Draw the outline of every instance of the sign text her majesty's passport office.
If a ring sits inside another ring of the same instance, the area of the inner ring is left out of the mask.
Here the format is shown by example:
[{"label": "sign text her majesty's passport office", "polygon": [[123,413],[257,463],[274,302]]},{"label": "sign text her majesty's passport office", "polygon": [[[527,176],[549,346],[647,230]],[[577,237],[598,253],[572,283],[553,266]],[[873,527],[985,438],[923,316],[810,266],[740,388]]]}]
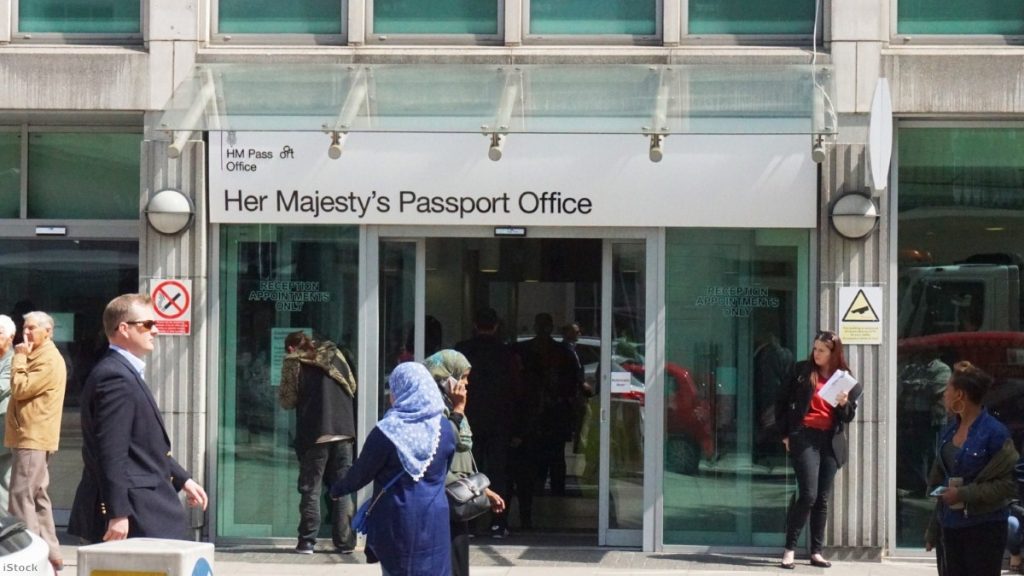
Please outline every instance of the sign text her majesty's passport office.
[{"label": "sign text her majesty's passport office", "polygon": [[589,215],[593,209],[593,201],[587,197],[575,197],[559,191],[525,191],[513,194],[506,192],[500,194],[483,196],[451,195],[427,195],[404,189],[394,194],[381,193],[376,190],[362,194],[354,192],[338,195],[324,194],[317,190],[311,193],[277,190],[274,195],[247,193],[240,189],[230,190],[224,189],[223,208],[225,213],[257,214],[267,212],[305,214],[315,219],[325,214],[353,215],[362,220],[370,213],[385,214],[395,211],[404,214],[457,214],[461,220],[476,215],[513,215],[520,214]]}]

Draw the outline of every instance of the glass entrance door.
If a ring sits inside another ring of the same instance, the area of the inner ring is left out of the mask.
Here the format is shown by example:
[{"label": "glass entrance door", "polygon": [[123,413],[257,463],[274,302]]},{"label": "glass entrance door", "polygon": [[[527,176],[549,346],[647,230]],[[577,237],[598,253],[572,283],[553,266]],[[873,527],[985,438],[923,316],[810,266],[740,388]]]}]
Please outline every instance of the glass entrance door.
[{"label": "glass entrance door", "polygon": [[472,364],[467,413],[474,435],[474,452],[478,463],[511,506],[506,517],[487,518],[474,527],[479,536],[513,537],[512,542],[552,541],[583,544],[640,545],[643,520],[644,443],[643,430],[647,270],[644,240],[614,242],[597,237],[533,237],[529,238],[460,237],[452,238],[385,238],[379,243],[378,306],[381,340],[379,366],[382,385],[391,367],[401,360],[420,359],[442,348],[455,348],[466,354]]},{"label": "glass entrance door", "polygon": [[641,545],[644,505],[644,433],[646,390],[647,277],[646,250],[643,242],[606,241],[604,246],[603,279],[605,299],[602,308],[604,341],[611,344],[602,348],[602,374],[606,376],[600,389],[601,419],[601,460],[604,464],[601,475],[600,540],[601,545],[636,546]]}]

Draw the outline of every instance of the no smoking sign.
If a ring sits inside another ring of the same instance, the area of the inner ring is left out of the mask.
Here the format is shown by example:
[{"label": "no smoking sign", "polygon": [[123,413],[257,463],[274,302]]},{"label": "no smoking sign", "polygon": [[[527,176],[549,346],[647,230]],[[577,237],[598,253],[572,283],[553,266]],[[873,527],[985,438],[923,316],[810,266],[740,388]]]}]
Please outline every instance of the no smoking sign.
[{"label": "no smoking sign", "polygon": [[159,332],[164,335],[189,335],[191,326],[191,280],[185,279],[150,279],[150,294]]}]

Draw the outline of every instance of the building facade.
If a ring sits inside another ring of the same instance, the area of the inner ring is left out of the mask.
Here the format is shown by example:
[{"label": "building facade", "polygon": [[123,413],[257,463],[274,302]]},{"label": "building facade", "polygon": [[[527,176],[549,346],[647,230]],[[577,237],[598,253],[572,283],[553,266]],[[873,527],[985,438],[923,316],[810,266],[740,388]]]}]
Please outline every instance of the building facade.
[{"label": "building facade", "polygon": [[[595,544],[650,550],[776,548],[783,542],[784,511],[795,484],[785,454],[765,431],[783,367],[804,357],[818,328],[854,330],[849,288],[869,294],[876,334],[846,348],[852,370],[867,391],[850,432],[851,460],[838,476],[828,531],[829,545],[851,553],[893,556],[919,549],[929,506],[925,483],[935,432],[945,418],[938,401],[952,362],[969,358],[997,376],[990,406],[1017,432],[1024,339],[1021,328],[1022,165],[1024,161],[1022,15],[993,1],[953,7],[934,0],[823,2],[672,0],[585,2],[412,3],[389,0],[297,0],[289,3],[233,0],[0,0],[0,311],[16,316],[38,308],[52,313],[71,373],[53,496],[58,515],[69,508],[80,469],[77,392],[104,343],[99,323],[103,305],[117,293],[153,289],[160,280],[186,281],[190,326],[180,335],[165,335],[146,369],[179,456],[212,493],[211,511],[191,517],[197,533],[218,542],[295,537],[297,465],[290,446],[294,417],[275,406],[284,334],[300,328],[340,343],[358,368],[360,436],[384,409],[386,375],[394,365],[471,337],[474,311],[494,307],[510,345],[534,339],[538,313],[583,329],[576,348],[591,395],[575,397],[561,455],[567,483],[536,481],[534,531],[579,535]],[[150,223],[153,197],[168,189],[187,196],[195,216],[180,233],[160,233]],[[840,235],[835,217],[849,201],[878,222],[859,238]],[[884,78],[892,97],[874,100]]]}]

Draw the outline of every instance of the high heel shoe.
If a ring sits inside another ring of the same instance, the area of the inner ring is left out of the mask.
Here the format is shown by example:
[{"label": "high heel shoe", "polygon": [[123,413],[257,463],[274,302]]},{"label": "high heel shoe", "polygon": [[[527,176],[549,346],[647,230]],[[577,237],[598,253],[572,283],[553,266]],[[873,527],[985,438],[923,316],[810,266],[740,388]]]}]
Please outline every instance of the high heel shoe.
[{"label": "high heel shoe", "polygon": [[820,560],[812,556],[810,559],[810,564],[813,566],[823,568],[829,568],[833,565],[831,562],[822,558]]}]

